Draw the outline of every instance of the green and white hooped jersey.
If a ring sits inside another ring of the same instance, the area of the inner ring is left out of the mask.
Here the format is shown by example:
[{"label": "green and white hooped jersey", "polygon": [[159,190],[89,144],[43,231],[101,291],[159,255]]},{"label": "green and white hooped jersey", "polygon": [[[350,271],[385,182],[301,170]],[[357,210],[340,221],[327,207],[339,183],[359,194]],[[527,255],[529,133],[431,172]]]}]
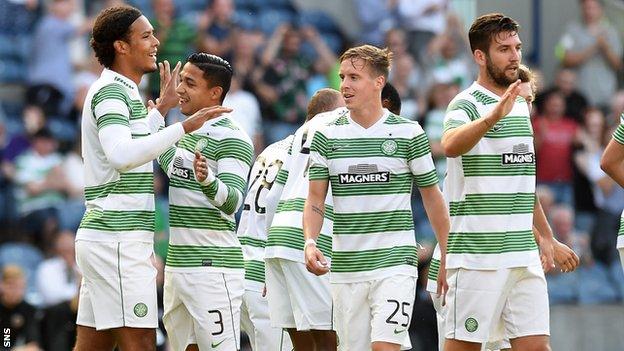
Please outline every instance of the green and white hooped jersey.
[{"label": "green and white hooped jersey", "polygon": [[109,69],[104,69],[100,77],[90,88],[86,97],[81,121],[82,151],[85,173],[85,189],[86,211],[76,235],[76,240],[107,241],[135,241],[152,242],[155,228],[155,213],[153,173],[152,161],[140,166],[122,173],[116,170],[107,159],[98,135],[99,131],[109,125],[117,125],[129,128],[133,138],[140,138],[151,134],[146,110],[137,86],[133,81]]},{"label": "green and white hooped jersey", "polygon": [[383,115],[374,125],[366,129],[354,122],[347,111],[314,135],[311,150],[310,180],[328,180],[333,193],[334,215],[332,262],[330,280],[335,283],[352,283],[379,279],[398,274],[417,276],[417,251],[411,207],[411,192],[413,183],[420,187],[437,186],[437,178],[427,137],[419,124],[384,110]]},{"label": "green and white hooped jersey", "polygon": [[[620,123],[615,131],[613,135],[613,139],[620,144],[624,145],[624,112],[620,117]],[[620,225],[617,242],[617,248],[624,248],[624,211],[621,216]]]},{"label": "green and white hooped jersey", "polygon": [[[169,245],[165,270],[172,272],[186,272],[205,271],[225,273],[242,272],[244,268],[242,250],[236,234],[235,214],[242,203],[246,188],[248,175],[253,156],[253,148],[251,140],[242,129],[229,116],[225,115],[208,121],[198,130],[183,137],[176,146],[170,148],[158,157],[158,162],[169,178],[169,216],[170,232]],[[217,178],[208,185],[201,185],[195,178],[193,170],[194,151],[199,151],[207,160],[209,169]]]},{"label": "green and white hooped jersey", "polygon": [[[509,114],[496,123],[470,151],[456,158],[448,158],[446,175],[443,191],[450,213],[450,229],[447,252],[447,268],[492,269],[527,266],[541,263],[532,230],[535,195],[536,169],[533,134],[527,102],[519,96]],[[445,132],[487,115],[501,98],[475,82],[470,87],[457,95],[449,104],[444,123]]]},{"label": "green and white hooped jersey", "polygon": [[[290,155],[278,175],[276,182],[284,187],[279,200],[278,205],[269,230],[267,245],[265,252],[265,258],[279,258],[304,263],[304,241],[302,225],[303,221],[303,207],[309,191],[309,179],[308,175],[310,160],[310,148],[314,134],[318,129],[336,118],[343,109],[319,114],[299,128],[296,132],[289,153]],[[331,193],[328,193],[325,203],[325,217],[321,232],[317,240],[317,246],[324,255],[328,262],[331,262],[332,250],[333,207]]]},{"label": "green and white hooped jersey", "polygon": [[267,239],[266,220],[266,195],[273,185],[291,147],[293,135],[268,146],[256,159],[251,169],[248,182],[249,184],[242,211],[237,232],[238,238],[242,246],[245,270],[245,290],[262,291],[265,280],[265,271],[264,258]]}]

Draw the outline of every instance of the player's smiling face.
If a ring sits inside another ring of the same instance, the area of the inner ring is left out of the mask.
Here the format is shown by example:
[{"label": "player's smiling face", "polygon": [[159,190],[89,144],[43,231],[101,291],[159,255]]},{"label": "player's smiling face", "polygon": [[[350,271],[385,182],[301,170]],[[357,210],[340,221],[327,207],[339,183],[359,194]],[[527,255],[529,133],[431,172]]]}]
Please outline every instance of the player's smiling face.
[{"label": "player's smiling face", "polygon": [[521,62],[522,54],[522,45],[517,32],[502,32],[492,37],[488,52],[485,56],[486,69],[491,79],[499,86],[506,87],[518,79],[519,72],[518,69]]},{"label": "player's smiling face", "polygon": [[157,71],[156,55],[158,46],[160,44],[158,40],[154,35],[154,29],[145,16],[141,16],[136,19],[130,27],[130,29],[127,42],[129,45],[130,60],[132,60],[133,66],[146,73]]},{"label": "player's smiling face", "polygon": [[[344,99],[347,109],[358,109],[374,100],[370,99],[379,99],[378,93],[376,96],[374,87],[379,84],[379,79],[383,80],[383,77],[375,75],[370,66],[362,59],[357,58],[353,59],[347,58],[342,61],[340,65],[339,74],[341,81],[340,91]],[[381,87],[384,86],[382,82]]]},{"label": "player's smiling face", "polygon": [[204,72],[194,64],[187,62],[183,67],[180,73],[180,82],[176,88],[176,92],[179,98],[180,109],[183,114],[189,116],[201,109],[201,108],[208,107],[218,104],[218,100],[214,100],[215,96],[220,96],[220,92],[214,91],[221,87],[210,87],[208,82],[204,77]]}]

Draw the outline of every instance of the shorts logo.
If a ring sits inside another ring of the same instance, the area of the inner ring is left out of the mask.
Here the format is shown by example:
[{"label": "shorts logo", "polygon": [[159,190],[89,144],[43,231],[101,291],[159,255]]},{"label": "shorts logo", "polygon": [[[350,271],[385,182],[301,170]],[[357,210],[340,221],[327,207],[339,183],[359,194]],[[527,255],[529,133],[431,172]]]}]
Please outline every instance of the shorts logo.
[{"label": "shorts logo", "polygon": [[183,162],[182,158],[178,156],[174,160],[172,170],[172,174],[178,177],[189,180],[191,176],[190,170],[183,167]]},{"label": "shorts logo", "polygon": [[222,344],[225,340],[226,339],[222,340],[219,342],[218,343],[212,342],[211,345],[212,348],[216,348]]},{"label": "shorts logo", "polygon": [[478,328],[478,323],[476,319],[471,317],[465,320],[465,327],[468,332],[475,332]]},{"label": "shorts logo", "polygon": [[195,146],[195,151],[200,152],[204,150],[207,146],[208,145],[208,141],[206,139],[202,138],[203,139],[198,140]]},{"label": "shorts logo", "polygon": [[385,155],[390,156],[394,155],[396,152],[398,147],[396,142],[393,140],[388,139],[384,141],[381,145],[381,150]]},{"label": "shorts logo", "polygon": [[503,153],[501,161],[503,166],[517,165],[532,164],[535,162],[534,153],[530,152],[527,144],[519,144],[513,146],[513,151],[510,153]]},{"label": "shorts logo", "polygon": [[148,312],[148,308],[147,305],[141,302],[135,305],[133,311],[136,316],[141,318],[146,316]]},{"label": "shorts logo", "polygon": [[371,164],[359,164],[357,165],[353,165],[348,167],[348,173],[342,173],[338,174],[338,178],[339,184],[353,184],[376,183],[388,183],[390,180],[390,172],[386,171],[379,171],[377,165]]},{"label": "shorts logo", "polygon": [[394,334],[399,334],[406,331],[406,329],[399,329],[395,328],[394,330]]}]

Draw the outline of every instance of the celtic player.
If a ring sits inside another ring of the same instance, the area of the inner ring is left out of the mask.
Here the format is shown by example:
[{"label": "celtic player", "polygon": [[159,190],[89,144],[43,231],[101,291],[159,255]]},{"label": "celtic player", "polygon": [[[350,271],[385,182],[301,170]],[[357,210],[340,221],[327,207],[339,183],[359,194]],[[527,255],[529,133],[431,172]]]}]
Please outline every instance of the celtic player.
[{"label": "celtic player", "polygon": [[[158,325],[156,294],[156,271],[150,260],[153,253],[154,219],[153,169],[151,161],[189,132],[199,128],[207,119],[229,111],[218,106],[197,111],[192,117],[156,132],[164,122],[162,115],[177,104],[175,93],[175,79],[172,79],[168,64],[161,65],[162,88],[160,97],[149,114],[143,103],[137,86],[144,74],[157,70],[156,54],[159,41],[154,37],[153,28],[139,10],[129,7],[113,7],[102,11],[95,21],[91,44],[97,58],[104,68],[100,77],[90,88],[87,94],[82,115],[82,150],[84,159],[86,211],[76,235],[76,261],[83,276],[77,316],[77,337],[75,350],[112,350],[116,344],[122,349],[135,350],[155,350],[155,329]],[[177,75],[178,67],[172,74]]]},{"label": "celtic player", "polygon": [[[270,224],[265,255],[266,265],[266,280],[271,326],[287,329],[296,350],[336,350],[336,336],[333,330],[331,295],[327,278],[315,276],[306,271],[303,252],[304,244],[302,225],[303,204],[308,194],[308,178],[309,150],[313,135],[318,126],[332,118],[333,110],[345,104],[338,90],[322,89],[315,93],[309,103],[306,123],[296,131],[288,157],[279,173],[274,185],[267,197],[267,220]],[[322,245],[327,254],[331,249],[332,219],[330,213],[324,220]]]},{"label": "celtic player", "polygon": [[[410,347],[408,330],[414,301],[417,272],[417,250],[411,208],[411,193],[413,181],[419,187],[426,211],[439,241],[444,249],[449,226],[448,212],[438,185],[428,141],[422,129],[417,123],[393,114],[382,108],[381,93],[388,75],[391,57],[390,52],[368,45],[348,49],[340,58],[341,92],[348,108],[314,134],[311,149],[309,194],[304,209],[305,260],[308,270],[320,276],[332,270],[330,276],[335,326],[341,350],[397,350]],[[325,199],[330,183],[333,202],[333,242],[331,266],[326,259],[318,239],[326,209]],[[440,290],[445,288],[444,267],[441,267]]]},{"label": "celtic player", "polygon": [[249,175],[249,187],[245,198],[244,205],[237,232],[238,237],[242,246],[245,269],[245,289],[241,309],[241,327],[248,334],[253,351],[291,350],[292,346],[289,337],[283,329],[270,327],[269,308],[265,292],[265,265],[264,261],[267,236],[267,205],[266,196],[272,187],[283,164],[288,157],[288,152],[292,145],[293,135],[284,139],[268,146],[256,159]]},{"label": "celtic player", "polygon": [[[601,158],[601,167],[619,186],[624,187],[624,113],[620,117],[620,123],[614,133],[612,139],[607,146]],[[620,254],[621,262],[624,270],[624,211],[621,217],[617,243],[617,248]]]},{"label": "celtic player", "polygon": [[479,67],[479,74],[476,82],[453,99],[446,113],[442,145],[449,159],[444,188],[445,199],[449,204],[451,223],[447,249],[447,279],[449,287],[442,313],[445,323],[440,333],[446,338],[445,350],[478,350],[491,337],[495,340],[509,337],[513,350],[549,350],[549,317],[547,289],[537,245],[533,233],[533,226],[541,233],[540,249],[549,259],[545,268],[551,269],[554,243],[552,233],[535,195],[535,165],[533,137],[527,102],[518,95],[520,91],[518,72],[521,59],[521,42],[518,35],[518,24],[512,19],[501,14],[487,14],[476,19],[468,33],[474,58]]},{"label": "celtic player", "polygon": [[[246,181],[253,155],[253,149],[250,138],[227,114],[209,120],[198,130],[184,137],[173,147],[164,152],[158,159],[161,166],[170,179],[169,198],[170,237],[165,269],[163,320],[173,349],[177,351],[202,349],[207,350],[215,349],[234,350],[239,349],[240,317],[240,306],[244,290],[243,283],[244,275],[242,251],[235,233],[235,222],[234,215],[242,203],[246,187]],[[189,56],[180,74],[181,81],[176,90],[179,96],[181,113],[189,116],[202,108],[221,105],[230,87],[232,69],[229,63],[217,56],[203,53],[197,53]]]}]

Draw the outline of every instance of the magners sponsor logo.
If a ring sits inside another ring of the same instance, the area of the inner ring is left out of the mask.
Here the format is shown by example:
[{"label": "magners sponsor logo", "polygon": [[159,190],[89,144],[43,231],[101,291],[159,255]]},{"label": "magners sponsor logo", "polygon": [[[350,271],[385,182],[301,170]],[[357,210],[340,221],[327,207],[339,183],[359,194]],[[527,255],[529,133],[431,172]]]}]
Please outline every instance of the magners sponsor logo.
[{"label": "magners sponsor logo", "polygon": [[527,144],[519,144],[513,146],[512,152],[502,154],[502,165],[515,165],[532,164],[535,162],[535,158],[534,153],[530,152],[529,148]]},{"label": "magners sponsor logo", "polygon": [[347,173],[339,174],[339,184],[350,184],[373,183],[385,183],[389,182],[390,178],[390,172],[376,172],[378,173],[362,174],[351,174]]}]

